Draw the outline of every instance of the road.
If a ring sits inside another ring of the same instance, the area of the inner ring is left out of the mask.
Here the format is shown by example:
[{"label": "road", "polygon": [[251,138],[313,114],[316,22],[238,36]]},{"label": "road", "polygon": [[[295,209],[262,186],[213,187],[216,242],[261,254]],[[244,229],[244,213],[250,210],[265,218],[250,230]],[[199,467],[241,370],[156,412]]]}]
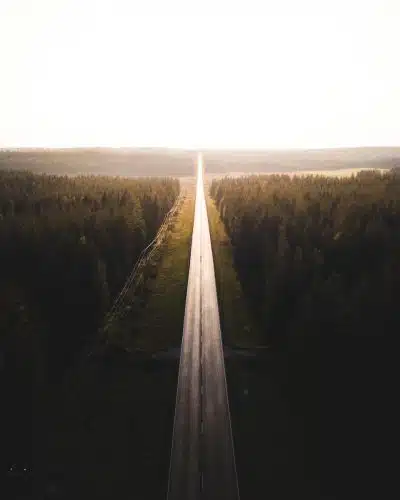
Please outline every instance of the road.
[{"label": "road", "polygon": [[226,382],[213,258],[204,191],[202,155],[198,155],[196,200],[184,323],[181,350],[169,477],[168,500],[238,500],[239,496],[236,471]]}]

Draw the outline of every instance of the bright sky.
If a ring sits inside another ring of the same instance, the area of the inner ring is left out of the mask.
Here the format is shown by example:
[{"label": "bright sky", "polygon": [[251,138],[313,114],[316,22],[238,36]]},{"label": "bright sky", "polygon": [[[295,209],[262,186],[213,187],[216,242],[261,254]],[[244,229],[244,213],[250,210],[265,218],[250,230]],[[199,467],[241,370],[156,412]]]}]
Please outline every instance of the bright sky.
[{"label": "bright sky", "polygon": [[0,0],[0,147],[101,145],[106,146],[231,147],[275,148],[380,145],[400,146],[400,2],[396,0],[243,0],[174,0]]}]

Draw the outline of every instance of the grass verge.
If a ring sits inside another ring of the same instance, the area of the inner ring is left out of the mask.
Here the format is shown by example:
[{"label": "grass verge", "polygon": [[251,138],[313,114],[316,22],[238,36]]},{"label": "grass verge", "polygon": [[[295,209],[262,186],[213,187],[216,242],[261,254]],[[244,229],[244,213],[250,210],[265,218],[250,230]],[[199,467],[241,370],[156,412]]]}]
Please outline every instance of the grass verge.
[{"label": "grass verge", "polygon": [[[287,361],[284,355],[263,349],[255,356],[247,359],[238,357],[228,357],[225,361],[239,488],[242,500],[253,500],[264,496],[276,500],[288,500],[299,496],[312,499],[318,498],[318,486],[306,475],[304,456],[305,452],[304,431],[301,423],[289,407],[284,388],[287,377]],[[225,344],[250,349],[262,343],[260,331],[248,308],[234,265],[232,246],[216,206],[212,199],[207,195],[207,206],[213,251],[223,338]]]},{"label": "grass verge", "polygon": [[221,327],[224,344],[236,347],[250,348],[259,344],[260,338],[260,333],[248,310],[243,294],[241,285],[234,267],[232,246],[216,206],[210,196],[206,192],[206,199],[210,230],[212,244],[221,323]]},{"label": "grass verge", "polygon": [[152,276],[147,278],[145,285],[147,297],[142,310],[138,314],[134,324],[135,333],[133,342],[134,347],[149,351],[164,349],[169,347],[180,346],[182,335],[190,257],[190,253],[194,214],[194,187],[187,187],[187,192],[181,208],[176,217],[175,221],[170,229],[165,241],[159,252],[159,263],[149,263],[157,272]]},{"label": "grass verge", "polygon": [[46,488],[53,492],[53,498],[98,499],[128,499],[152,500],[166,497],[179,359],[154,359],[149,355],[155,351],[181,343],[194,210],[194,186],[183,186],[185,197],[181,207],[167,229],[166,238],[144,270],[143,285],[132,310],[137,316],[129,315],[114,325],[115,335],[104,350],[94,351],[69,376],[48,434]]},{"label": "grass verge", "polygon": [[145,359],[114,346],[109,348],[97,359],[91,359],[67,382],[62,403],[57,413],[57,419],[49,433],[48,466],[46,488],[54,492],[51,498],[98,499],[144,499],[153,500],[166,497],[178,365],[176,361],[160,361]]}]

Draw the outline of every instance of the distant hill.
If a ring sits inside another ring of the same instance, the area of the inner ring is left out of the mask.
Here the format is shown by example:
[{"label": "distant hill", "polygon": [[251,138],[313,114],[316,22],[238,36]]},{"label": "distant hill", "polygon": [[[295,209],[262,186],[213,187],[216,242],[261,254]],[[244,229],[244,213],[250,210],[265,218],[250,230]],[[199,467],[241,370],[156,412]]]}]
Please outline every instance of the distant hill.
[{"label": "distant hill", "polygon": [[[150,148],[131,149],[127,148],[77,148],[75,149],[34,149],[0,150],[0,169],[30,170],[36,172],[73,175],[82,174],[94,174],[128,176],[192,176],[195,170],[196,152],[176,149]],[[254,151],[203,150],[207,173],[222,174],[240,172],[249,173],[286,172],[316,170],[320,171],[353,168],[378,168],[389,169],[400,165],[400,148],[353,148],[302,150],[276,150]]]},{"label": "distant hill", "polygon": [[301,150],[241,151],[205,151],[204,156],[208,172],[213,173],[246,172],[251,173],[260,172],[289,172],[307,170],[330,170],[354,168],[378,168],[389,169],[400,165],[400,148],[374,148],[351,148],[329,149]]},{"label": "distant hill", "polygon": [[194,175],[196,157],[195,153],[177,150],[159,149],[126,149],[98,148],[84,149],[78,148],[76,149],[36,149],[0,150],[0,169],[30,170],[34,172],[71,175],[84,174],[96,174],[118,176],[183,176]]}]

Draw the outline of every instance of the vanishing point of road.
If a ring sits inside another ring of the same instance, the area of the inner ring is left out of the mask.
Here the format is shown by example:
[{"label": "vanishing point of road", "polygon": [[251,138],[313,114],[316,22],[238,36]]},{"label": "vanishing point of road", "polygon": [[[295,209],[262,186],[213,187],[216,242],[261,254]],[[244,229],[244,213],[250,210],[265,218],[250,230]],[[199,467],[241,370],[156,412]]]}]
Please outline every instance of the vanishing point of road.
[{"label": "vanishing point of road", "polygon": [[204,191],[202,155],[198,154],[196,200],[183,332],[172,443],[168,491],[168,500],[238,500],[239,496],[226,381],[212,249]]}]

